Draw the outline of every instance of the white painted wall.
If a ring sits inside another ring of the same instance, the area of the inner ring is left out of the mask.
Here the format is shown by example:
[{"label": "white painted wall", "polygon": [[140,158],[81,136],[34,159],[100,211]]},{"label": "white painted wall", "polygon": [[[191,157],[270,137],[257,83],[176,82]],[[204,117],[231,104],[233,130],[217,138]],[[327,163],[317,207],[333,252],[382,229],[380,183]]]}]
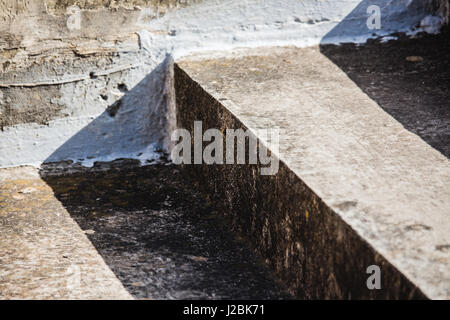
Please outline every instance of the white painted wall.
[{"label": "white painted wall", "polygon": [[[46,17],[37,20],[35,16],[14,21],[19,34],[24,30],[22,59],[28,54],[27,50],[56,37],[73,38],[72,42],[77,43],[77,33],[96,39],[100,36],[110,39],[120,32],[131,35],[134,31],[139,34],[139,45],[138,54],[132,57],[125,52],[119,53],[115,66],[125,63],[137,66],[122,72],[116,78],[109,81],[104,77],[61,85],[59,103],[64,104],[67,116],[50,121],[47,125],[21,124],[5,128],[0,133],[0,167],[28,164],[38,165],[44,161],[74,160],[89,165],[98,160],[111,160],[122,157],[137,158],[143,161],[157,157],[155,149],[168,147],[168,132],[173,124],[173,116],[168,112],[172,107],[167,105],[167,90],[164,85],[167,80],[163,62],[170,55],[177,57],[207,50],[227,50],[239,47],[253,47],[283,45],[307,46],[321,43],[362,42],[371,37],[386,36],[394,32],[416,33],[422,31],[437,32],[448,17],[448,0],[443,0],[224,0],[211,0],[185,8],[178,8],[157,19],[145,19],[156,14],[147,10],[129,12],[131,16],[112,26],[108,11],[85,12],[81,27],[90,30],[61,30],[47,22],[39,25]],[[113,95],[114,86],[119,82],[124,83],[130,88],[117,115],[113,118],[103,111],[112,101],[106,102],[99,98],[100,91],[107,90]],[[367,9],[369,5],[379,5],[381,9],[381,30],[370,30],[366,24],[368,18]],[[44,74],[48,81],[59,81],[74,75],[66,74],[57,78],[50,74]],[[67,16],[57,17],[48,14],[48,19],[60,25]],[[34,23],[31,37],[30,20]],[[12,81],[4,77],[3,82]]]}]

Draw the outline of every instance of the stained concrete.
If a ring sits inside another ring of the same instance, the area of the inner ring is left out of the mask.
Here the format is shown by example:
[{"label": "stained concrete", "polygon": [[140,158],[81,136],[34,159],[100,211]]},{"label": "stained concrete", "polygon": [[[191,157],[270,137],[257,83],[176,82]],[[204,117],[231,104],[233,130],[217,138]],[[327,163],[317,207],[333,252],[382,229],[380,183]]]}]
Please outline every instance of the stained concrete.
[{"label": "stained concrete", "polygon": [[[394,32],[417,33],[422,31],[437,32],[446,19],[449,2],[442,0],[402,0],[388,5],[383,1],[340,0],[332,1],[308,0],[261,0],[155,1],[151,0],[121,1],[61,1],[16,0],[0,2],[0,128],[0,167],[29,164],[38,165],[45,161],[84,160],[85,165],[92,165],[93,159],[103,161],[126,157],[144,160],[156,158],[155,149],[169,150],[168,133],[173,125],[171,110],[167,105],[166,77],[161,71],[169,54],[177,57],[204,50],[226,50],[238,47],[285,45],[302,46],[321,43],[364,42],[369,38],[386,36]],[[374,3],[381,6],[383,18],[383,28],[379,30],[368,30],[366,8]],[[129,90],[126,94],[117,88],[123,85]],[[80,25],[69,24],[74,18],[79,19]]]},{"label": "stained concrete", "polygon": [[[211,105],[215,108],[184,110],[184,122],[203,115],[214,126],[281,125],[290,138],[281,154],[283,161],[279,176],[263,178],[257,176],[257,168],[197,168],[207,183],[200,187],[218,191],[213,201],[227,199],[220,205],[235,227],[246,235],[298,297],[388,297],[399,298],[448,297],[448,277],[444,270],[448,269],[448,241],[445,208],[448,204],[448,164],[416,137],[407,133],[357,89],[341,71],[311,48],[263,58],[231,59],[206,64],[213,72],[198,67],[210,92],[225,90],[222,99],[229,110],[220,111],[222,106],[178,69],[178,97],[186,109],[193,100],[200,106]],[[424,31],[437,32],[448,17],[448,0],[398,1],[388,5],[383,1],[341,0],[337,1],[255,0],[242,1],[220,0],[178,2],[132,1],[125,4],[118,1],[57,1],[16,0],[0,2],[0,125],[0,167],[65,160],[93,166],[96,161],[132,157],[144,162],[158,159],[161,150],[168,147],[168,134],[173,125],[174,94],[171,90],[173,78],[166,73],[167,53],[178,57],[203,50],[254,47],[294,44],[300,46],[321,43],[361,42],[398,31],[414,34]],[[390,290],[367,292],[365,268],[370,263],[379,263],[387,274],[382,284]],[[382,6],[383,29],[370,31],[366,27],[366,7],[373,4]],[[435,139],[434,128],[423,130],[414,125],[407,128],[419,134],[434,147],[445,146],[445,140]],[[69,27],[68,5],[79,5],[81,21],[80,28]],[[114,286],[120,287],[92,252],[98,272]],[[134,275],[127,277],[128,265],[111,267],[128,286]],[[301,112],[282,105],[277,115],[270,108],[283,102],[287,105],[301,100]],[[139,281],[134,294],[145,296],[152,285]],[[387,110],[393,107],[376,98],[387,96],[361,88]],[[86,297],[110,294],[101,287],[99,292],[87,287]],[[280,99],[278,93],[284,88],[295,88],[299,83],[304,87],[294,89]],[[358,83],[338,55],[335,61]],[[350,100],[346,95],[356,99],[359,105],[346,110]],[[118,212],[117,226],[131,213]],[[304,130],[295,131],[294,119],[300,119]],[[432,116],[430,122],[437,120],[445,133],[445,120]],[[380,142],[379,136],[390,136],[388,147]],[[68,293],[58,292],[44,297],[66,297]],[[93,238],[100,246],[106,238]],[[23,290],[32,298],[37,291]],[[323,221],[310,217],[323,214]],[[166,286],[160,296],[170,294]],[[281,186],[292,185],[291,193]],[[21,295],[9,287],[12,296]],[[298,141],[309,141],[298,148]],[[23,210],[34,210],[30,203]],[[107,256],[112,252],[106,249],[102,252]],[[445,90],[437,96],[445,98]],[[417,191],[418,184],[425,192]],[[12,201],[9,193],[6,204]],[[230,193],[229,186],[237,189]]]},{"label": "stained concrete", "polygon": [[[271,177],[261,177],[254,166],[191,166],[200,187],[216,201],[233,221],[234,228],[243,231],[295,294],[312,298],[424,298],[448,299],[450,294],[450,251],[443,249],[449,244],[450,170],[449,160],[416,135],[408,131],[368,96],[316,47],[302,49],[275,48],[262,52],[258,50],[238,50],[230,57],[212,58],[199,56],[179,61],[175,71],[175,89],[177,93],[178,125],[191,130],[194,120],[202,120],[204,129],[246,127],[250,129],[280,127],[280,158],[282,162],[279,173]],[[375,263],[382,267],[383,290],[369,291],[366,286],[366,267]],[[359,56],[355,64],[364,63],[365,56]]]}]

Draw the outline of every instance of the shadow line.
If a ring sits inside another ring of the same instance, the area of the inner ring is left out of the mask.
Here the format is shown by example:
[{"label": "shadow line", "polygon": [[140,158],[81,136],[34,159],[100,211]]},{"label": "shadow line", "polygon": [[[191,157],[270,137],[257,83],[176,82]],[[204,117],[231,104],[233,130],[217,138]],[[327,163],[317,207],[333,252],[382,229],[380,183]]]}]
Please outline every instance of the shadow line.
[{"label": "shadow line", "polygon": [[[379,40],[370,40],[364,45],[349,44],[337,45],[326,44],[329,40],[353,28],[358,31],[361,26],[356,17],[361,16],[368,6],[383,2],[370,0],[361,2],[355,10],[323,38],[320,51],[343,71],[356,85],[382,108],[411,132],[422,138],[425,142],[450,159],[450,33],[448,28],[443,28],[441,33],[437,35],[421,34],[414,38],[407,37],[403,34],[396,34],[398,40],[383,42]],[[407,10],[389,17],[389,19],[399,19],[398,23],[411,22],[403,15],[406,13],[423,18],[433,10],[437,10],[438,2],[436,1],[424,6],[422,1],[416,0],[411,3]],[[392,3],[387,6],[382,7],[382,17],[384,11],[398,12],[398,8]],[[383,21],[383,25],[387,24],[389,28],[391,21]]]},{"label": "shadow line", "polygon": [[221,217],[194,188],[186,177],[185,169],[160,159],[159,164],[140,166],[137,160],[124,159],[106,163],[97,162],[92,169],[65,163],[43,165],[39,175],[52,189],[56,197],[82,229],[86,231],[88,238],[109,267],[134,298],[148,299],[291,299],[290,294],[258,256],[235,234],[231,232]]}]

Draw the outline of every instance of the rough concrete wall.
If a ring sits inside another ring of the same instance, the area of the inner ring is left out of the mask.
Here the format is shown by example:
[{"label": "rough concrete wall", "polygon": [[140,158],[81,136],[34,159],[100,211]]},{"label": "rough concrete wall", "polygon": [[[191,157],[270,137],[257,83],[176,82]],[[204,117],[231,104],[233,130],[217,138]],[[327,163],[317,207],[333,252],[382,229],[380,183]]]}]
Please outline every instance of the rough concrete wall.
[{"label": "rough concrete wall", "polygon": [[0,4],[0,18],[4,19],[9,18],[11,18],[27,10],[27,8],[29,5],[29,0],[16,0],[14,1],[1,1]]},{"label": "rough concrete wall", "polygon": [[101,18],[107,9],[79,11],[82,23],[79,29],[70,29],[68,23],[72,14],[60,14],[57,10],[63,7],[55,6],[53,12],[40,1],[29,1],[27,7],[20,11],[14,6],[8,7],[3,16],[7,22],[0,24],[3,29],[0,53],[0,130],[0,166],[6,166],[64,160],[82,161],[89,165],[95,160],[110,160],[122,157],[140,158],[146,160],[156,157],[156,150],[164,146],[165,128],[167,112],[163,85],[165,77],[164,56],[157,59],[140,42],[134,26],[127,28],[129,21],[137,11],[124,8],[116,8],[107,12],[106,18]]},{"label": "rough concrete wall", "polygon": [[[167,134],[170,130],[173,109],[167,101],[165,62],[168,55],[177,57],[199,51],[275,45],[292,45],[303,46],[322,42],[363,41],[369,37],[388,34],[393,31],[418,32],[427,29],[419,23],[426,17],[438,27],[442,17],[444,0],[403,0],[381,4],[386,15],[382,29],[374,32],[365,28],[367,6],[378,1],[344,0],[173,0],[162,1],[150,0],[112,1],[101,0],[0,0],[0,167],[63,160],[84,161],[87,165],[96,160],[110,160],[120,156],[147,160],[156,157],[155,150],[169,148]],[[401,25],[395,18],[402,17]]]},{"label": "rough concrete wall", "polygon": [[[375,36],[386,36],[388,39],[396,37],[388,37],[398,33],[405,33],[411,35],[422,32],[433,33],[437,33],[447,21],[448,13],[448,4],[446,0],[399,0],[395,1],[375,0],[363,0],[340,22],[322,38],[321,43],[352,42],[363,42],[368,38]],[[369,29],[367,25],[368,9],[371,5],[380,7],[381,29]]]}]

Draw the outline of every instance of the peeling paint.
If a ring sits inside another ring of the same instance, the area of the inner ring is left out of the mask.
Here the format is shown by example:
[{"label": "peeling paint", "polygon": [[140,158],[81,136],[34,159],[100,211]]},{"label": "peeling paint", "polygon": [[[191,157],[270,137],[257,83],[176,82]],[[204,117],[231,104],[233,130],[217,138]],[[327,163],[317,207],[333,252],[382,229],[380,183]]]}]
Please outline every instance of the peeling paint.
[{"label": "peeling paint", "polygon": [[112,0],[45,0],[47,10],[53,14],[64,14],[68,8],[72,6],[77,6],[82,9],[86,10],[111,9],[117,9],[122,8],[131,10],[145,8],[143,7],[150,8],[160,12],[163,16],[167,10],[186,7],[190,5],[203,2],[205,0],[130,0],[124,1]]},{"label": "peeling paint", "polygon": [[[250,0],[168,1],[140,0],[123,2],[98,0],[46,1],[17,1],[9,5],[0,1],[0,15],[11,17],[21,15],[9,26],[0,24],[0,68],[4,71],[0,75],[0,125],[4,128],[0,135],[0,167],[51,161],[69,160],[104,159],[126,155],[133,157],[145,150],[170,148],[167,133],[173,125],[173,109],[169,79],[164,69],[169,55],[177,58],[194,53],[212,50],[226,51],[239,47],[255,47],[293,45],[301,47],[324,42],[363,42],[372,37],[384,36],[394,31],[415,33],[422,31],[435,32],[441,25],[446,7],[439,7],[440,1],[399,1],[389,6],[376,0],[369,2],[381,4],[386,15],[383,29],[374,33],[364,28],[367,16],[364,7],[367,1],[347,0],[326,1],[312,0]],[[79,31],[67,29],[67,8],[74,5],[81,8],[82,20]],[[118,83],[125,83],[130,90],[125,94],[117,90]],[[119,69],[127,65],[135,67]],[[147,154],[151,159],[157,155]],[[109,70],[118,70],[110,75]]]}]

